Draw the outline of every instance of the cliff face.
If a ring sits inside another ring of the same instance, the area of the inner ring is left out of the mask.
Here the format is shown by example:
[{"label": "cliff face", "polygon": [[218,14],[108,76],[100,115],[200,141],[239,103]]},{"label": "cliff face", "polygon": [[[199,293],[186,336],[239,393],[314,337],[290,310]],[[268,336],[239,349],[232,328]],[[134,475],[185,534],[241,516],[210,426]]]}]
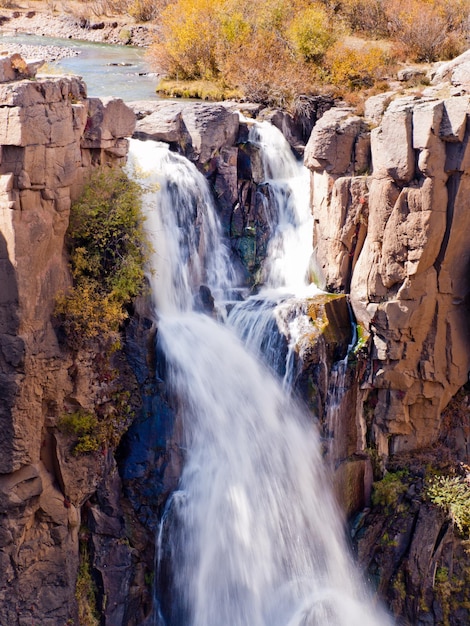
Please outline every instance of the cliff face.
[{"label": "cliff face", "polygon": [[63,624],[76,614],[75,592],[78,564],[78,540],[82,503],[95,491],[105,469],[112,470],[112,462],[103,454],[81,459],[68,454],[68,442],[54,429],[60,416],[72,407],[91,407],[97,398],[97,385],[94,379],[93,353],[73,355],[63,350],[52,321],[56,295],[65,290],[70,280],[64,250],[64,239],[72,200],[77,198],[92,167],[120,161],[127,151],[126,137],[132,133],[135,121],[134,114],[119,101],[103,102],[86,98],[86,86],[77,78],[62,77],[38,80],[19,80],[0,84],[0,386],[1,390],[0,417],[0,622],[7,624]]},{"label": "cliff face", "polygon": [[423,447],[436,441],[439,433],[441,412],[455,392],[467,381],[470,364],[468,321],[468,299],[470,287],[468,280],[469,248],[468,244],[469,196],[468,123],[469,97],[465,95],[442,98],[433,94],[426,97],[406,97],[378,96],[368,103],[365,118],[359,118],[346,108],[328,111],[313,131],[306,150],[306,165],[312,170],[315,256],[315,267],[322,284],[329,290],[349,292],[356,319],[373,336],[368,372],[362,383],[374,444],[382,456]]},{"label": "cliff face", "polygon": [[[127,153],[127,137],[134,131],[135,115],[119,101],[87,99],[85,85],[77,78],[52,78],[36,81],[22,80],[0,84],[0,392],[0,623],[22,626],[35,623],[53,626],[77,617],[75,589],[79,559],[80,524],[85,517],[90,534],[80,533],[92,551],[93,567],[105,623],[112,626],[142,624],[152,605],[145,579],[152,567],[153,534],[168,493],[176,487],[182,463],[178,426],[166,401],[154,346],[155,326],[143,304],[128,330],[128,354],[143,394],[144,410],[121,446],[121,470],[129,502],[120,500],[121,485],[111,450],[79,457],[70,454],[69,441],[56,427],[62,413],[106,401],[106,383],[97,376],[101,356],[91,351],[73,354],[64,349],[52,315],[56,296],[70,284],[63,243],[72,201],[77,198],[93,167],[120,162]],[[326,438],[334,439],[327,451],[336,470],[338,491],[348,514],[366,504],[373,473],[365,448],[374,447],[383,458],[427,446],[442,438],[441,410],[466,379],[469,368],[467,223],[470,162],[467,154],[469,97],[461,96],[394,97],[387,93],[369,101],[364,118],[320,98],[309,124],[316,123],[305,151],[305,162],[312,172],[312,204],[314,216],[315,274],[328,291],[349,293],[356,318],[371,337],[369,346],[345,373],[332,365],[345,355],[350,328],[344,296],[308,304],[305,316],[328,330],[313,342],[302,336],[297,347],[298,388],[320,420]],[[165,141],[194,161],[215,189],[221,218],[247,282],[260,270],[266,249],[267,229],[259,154],[249,145],[247,127],[228,105],[188,105],[180,103],[136,103],[138,136]],[[411,567],[403,573],[419,589],[433,585],[432,572],[450,540],[449,523],[433,511],[430,518],[416,503],[417,478],[406,495],[415,508],[400,521],[373,518],[359,557],[380,569],[382,594],[399,566],[371,547],[384,528],[402,528],[408,545],[394,558],[402,560],[406,550],[418,555],[424,538],[432,542],[425,576]],[[302,151],[302,131],[288,115],[279,112],[271,116],[297,151]],[[454,424],[446,445],[469,457],[468,431]],[[413,621],[419,607],[389,594],[390,602]],[[124,359],[115,363],[129,386],[135,383]],[[332,393],[342,375],[343,402]]]}]

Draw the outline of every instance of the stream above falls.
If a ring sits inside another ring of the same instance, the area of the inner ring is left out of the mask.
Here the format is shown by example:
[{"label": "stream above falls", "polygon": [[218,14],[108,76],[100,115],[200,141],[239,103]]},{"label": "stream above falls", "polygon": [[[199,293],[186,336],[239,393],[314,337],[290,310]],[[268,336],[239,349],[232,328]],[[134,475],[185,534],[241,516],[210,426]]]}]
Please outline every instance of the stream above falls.
[{"label": "stream above falls", "polygon": [[8,44],[8,49],[13,44],[18,45],[21,53],[21,46],[45,47],[45,53],[48,46],[71,49],[78,54],[47,63],[38,74],[75,74],[81,76],[87,84],[88,95],[94,97],[107,97],[111,96],[121,98],[125,101],[138,100],[147,100],[157,98],[155,88],[159,78],[152,71],[145,57],[146,49],[127,46],[122,46],[46,37],[24,34],[4,35],[0,37],[0,44]]}]

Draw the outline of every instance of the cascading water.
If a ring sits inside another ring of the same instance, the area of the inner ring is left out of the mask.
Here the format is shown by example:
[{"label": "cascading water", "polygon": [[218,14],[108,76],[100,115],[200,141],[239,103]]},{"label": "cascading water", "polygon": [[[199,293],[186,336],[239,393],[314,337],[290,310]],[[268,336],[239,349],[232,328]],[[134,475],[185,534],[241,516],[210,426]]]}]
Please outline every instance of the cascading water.
[{"label": "cascading water", "polygon": [[265,200],[267,221],[272,232],[262,273],[263,287],[258,295],[236,304],[230,312],[228,322],[253,353],[262,357],[276,374],[282,377],[287,388],[291,386],[294,376],[294,362],[291,344],[286,344],[286,338],[279,330],[286,307],[285,302],[289,297],[311,295],[319,290],[308,282],[307,276],[312,244],[313,220],[309,206],[309,172],[294,156],[289,145],[279,130],[267,122],[252,124],[249,134],[249,141],[259,149],[264,177],[264,186],[268,189]]},{"label": "cascading water", "polygon": [[183,422],[186,459],[178,491],[173,494],[165,515],[165,526],[160,534],[163,552],[166,597],[162,601],[163,618],[155,623],[171,626],[374,626],[390,623],[378,608],[374,608],[350,561],[340,519],[322,473],[322,462],[315,430],[276,379],[243,345],[232,329],[193,309],[192,304],[202,282],[216,294],[226,294],[233,279],[206,183],[191,164],[156,144],[132,141],[130,146],[135,175],[148,189],[146,196],[147,226],[154,239],[155,250],[152,283],[159,320],[158,341],[165,356],[168,393],[172,395]]},{"label": "cascading water", "polygon": [[313,227],[311,214],[309,208],[309,172],[295,158],[286,140],[278,129],[266,122],[253,125],[249,134],[249,141],[259,148],[262,159],[265,183],[269,189],[268,195],[270,207],[266,212],[272,233],[268,248],[267,258],[264,267],[263,283],[267,289],[283,287],[298,292],[306,290],[306,275],[311,252]]}]

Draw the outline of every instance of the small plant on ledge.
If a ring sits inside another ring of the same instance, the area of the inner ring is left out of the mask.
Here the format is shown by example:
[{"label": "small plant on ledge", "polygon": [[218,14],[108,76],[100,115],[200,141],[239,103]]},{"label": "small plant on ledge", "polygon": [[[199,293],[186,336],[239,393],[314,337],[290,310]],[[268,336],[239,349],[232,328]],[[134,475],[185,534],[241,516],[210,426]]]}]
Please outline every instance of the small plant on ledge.
[{"label": "small plant on ledge", "polygon": [[58,429],[74,438],[73,454],[86,454],[117,445],[122,434],[132,421],[135,403],[131,397],[132,382],[126,373],[125,359],[121,351],[121,329],[133,299],[143,292],[145,287],[144,267],[150,251],[150,246],[144,233],[141,211],[141,186],[130,180],[121,169],[105,169],[94,173],[79,200],[72,206],[67,236],[73,285],[68,292],[60,295],[56,303],[56,314],[66,337],[66,345],[74,352],[82,352],[81,361],[89,359],[90,372],[96,383],[94,397],[89,399],[89,406],[64,415],[58,422]]},{"label": "small plant on ledge", "polygon": [[467,536],[470,534],[470,485],[467,478],[458,476],[442,475],[438,475],[429,479],[426,491],[427,497],[432,503],[437,505],[445,510],[453,521],[461,534]]}]

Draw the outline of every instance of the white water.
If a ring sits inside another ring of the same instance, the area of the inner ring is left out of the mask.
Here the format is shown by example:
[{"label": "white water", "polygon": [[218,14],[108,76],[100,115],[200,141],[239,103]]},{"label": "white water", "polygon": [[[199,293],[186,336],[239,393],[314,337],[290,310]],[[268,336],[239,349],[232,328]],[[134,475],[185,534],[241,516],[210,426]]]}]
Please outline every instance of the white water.
[{"label": "white water", "polygon": [[131,173],[143,186],[146,191],[144,199],[145,226],[153,245],[154,250],[151,261],[152,271],[148,276],[159,313],[192,310],[195,297],[200,286],[207,285],[215,296],[223,298],[226,292],[234,283],[235,275],[230,265],[228,248],[222,242],[221,231],[210,192],[203,176],[187,159],[170,151],[167,144],[152,142],[139,142],[132,140],[128,167]]},{"label": "white water", "polygon": [[309,284],[308,277],[309,262],[312,250],[313,220],[310,209],[310,184],[309,172],[294,156],[287,142],[279,130],[267,122],[254,124],[250,130],[249,140],[260,149],[264,175],[270,206],[266,210],[272,235],[268,246],[267,257],[262,272],[264,285],[258,295],[236,304],[229,315],[228,321],[252,352],[267,362],[273,371],[283,378],[285,388],[290,389],[295,378],[295,366],[294,349],[297,336],[296,328],[301,310],[290,324],[285,321],[287,309],[291,306],[298,309],[298,304],[288,299],[294,296],[307,297],[319,292],[315,285]]},{"label": "white water", "polygon": [[[275,377],[251,354],[229,328],[192,309],[192,301],[201,281],[222,295],[232,283],[226,248],[218,240],[220,229],[202,177],[194,176],[192,166],[167,154],[161,159],[162,147],[132,141],[131,150],[137,177],[151,189],[146,198],[149,230],[155,241],[153,286],[159,321],[158,337],[167,363],[166,383],[183,421],[186,459],[179,490],[174,494],[165,516],[164,549],[172,563],[164,570],[173,572],[162,586],[170,586],[163,624],[169,626],[379,626],[390,622],[374,607],[349,558],[341,521],[324,477],[315,429],[285,392]],[[157,170],[163,170],[168,159],[173,180],[169,190]],[[155,180],[160,182],[160,191],[153,188]]]},{"label": "white water", "polygon": [[297,161],[280,131],[266,121],[252,126],[248,140],[261,149],[265,183],[268,187],[270,204],[270,210],[266,211],[273,233],[268,248],[268,257],[264,267],[264,283],[267,289],[286,288],[296,293],[307,290],[306,276],[312,249],[313,219],[309,209],[309,171]]}]

